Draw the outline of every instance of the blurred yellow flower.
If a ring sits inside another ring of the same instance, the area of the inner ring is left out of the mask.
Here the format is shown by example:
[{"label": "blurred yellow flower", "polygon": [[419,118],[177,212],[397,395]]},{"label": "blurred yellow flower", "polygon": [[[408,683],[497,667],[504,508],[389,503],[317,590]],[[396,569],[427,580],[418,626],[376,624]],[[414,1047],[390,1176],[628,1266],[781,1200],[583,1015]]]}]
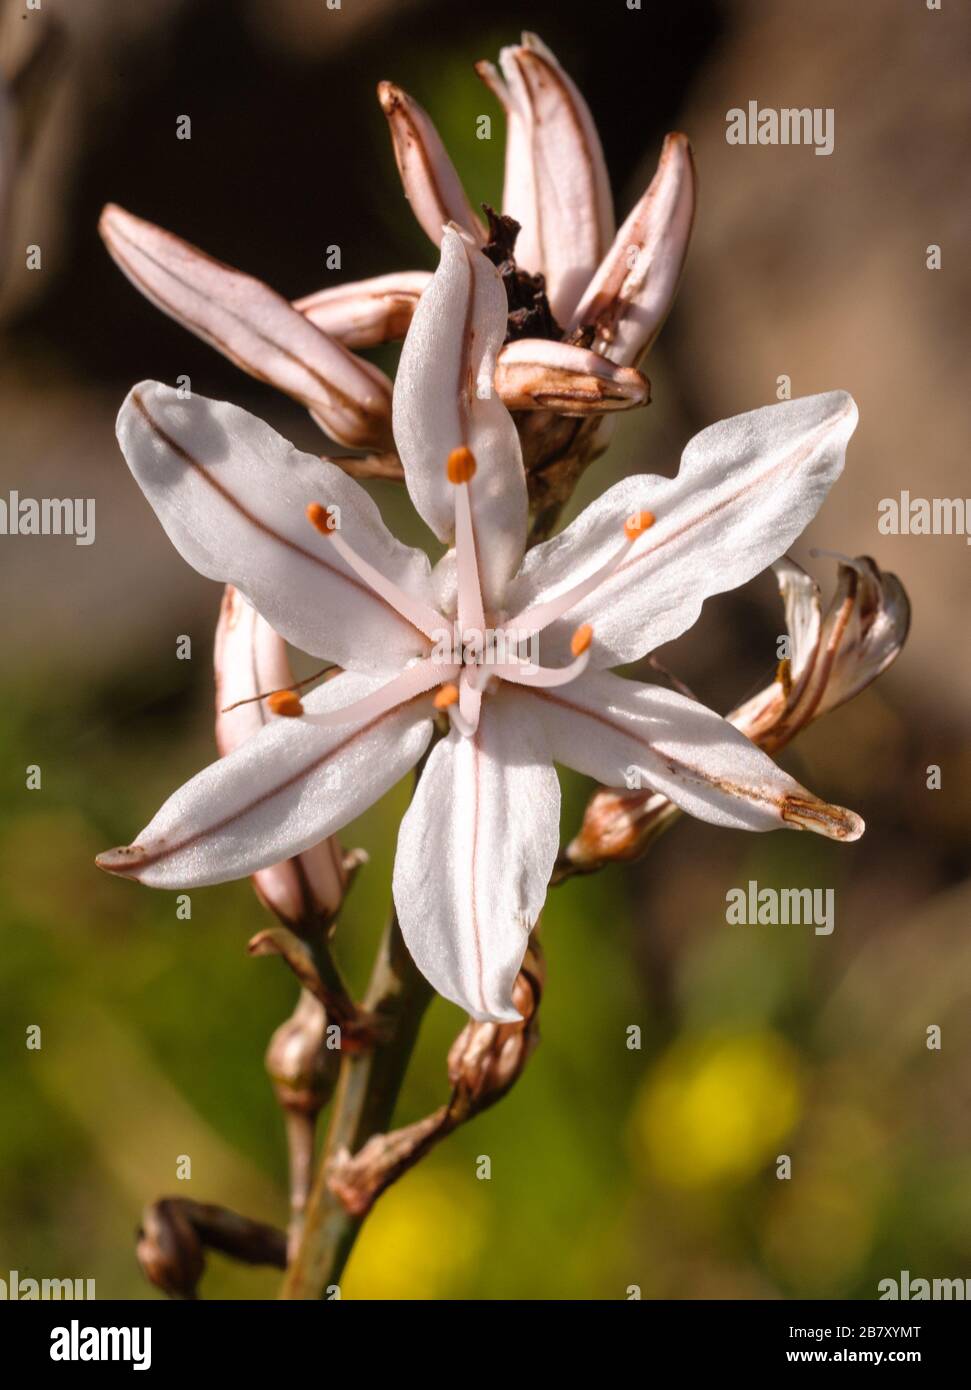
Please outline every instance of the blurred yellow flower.
[{"label": "blurred yellow flower", "polygon": [[425,1168],[411,1171],[383,1195],[369,1217],[340,1284],[343,1298],[429,1300],[452,1296],[462,1278],[475,1266],[482,1248],[487,1221],[484,1197],[470,1167],[466,1177]]},{"label": "blurred yellow flower", "polygon": [[638,1159],[662,1184],[684,1189],[696,1189],[745,1180],[777,1156],[779,1143],[797,1122],[801,1108],[799,1066],[795,1053],[779,1035],[765,1030],[757,1033],[681,1040],[669,1049],[647,1080],[632,1114],[632,1134]]}]

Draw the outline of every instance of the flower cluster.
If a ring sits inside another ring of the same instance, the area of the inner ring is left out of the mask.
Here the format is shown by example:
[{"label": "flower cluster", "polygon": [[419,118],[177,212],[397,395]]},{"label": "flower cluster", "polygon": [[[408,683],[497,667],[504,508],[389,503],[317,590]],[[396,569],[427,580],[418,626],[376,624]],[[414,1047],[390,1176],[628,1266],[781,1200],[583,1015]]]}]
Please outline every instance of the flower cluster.
[{"label": "flower cluster", "polygon": [[[340,863],[318,848],[417,765],[419,785],[400,829],[392,889],[402,933],[414,960],[434,988],[482,1022],[517,1022],[516,981],[558,857],[560,793],[554,763],[570,767],[613,789],[639,784],[687,813],[719,825],[752,830],[807,829],[843,841],[862,834],[861,819],[804,789],[736,726],[687,696],[613,674],[690,629],[707,597],[735,588],[780,559],[813,517],[841,471],[858,410],[843,391],[775,404],[708,427],[687,444],[676,478],[642,474],[619,481],[553,538],[530,545],[530,435],[517,411],[584,413],[648,398],[636,366],[657,332],[678,282],[693,211],[692,160],[684,137],[668,137],[659,173],[616,237],[603,157],[584,102],[550,53],[532,35],[479,72],[503,101],[509,124],[503,218],[477,219],[427,115],[397,87],[380,89],[408,199],[441,254],[438,270],[328,291],[291,306],[272,291],[117,209],[106,211],[102,231],[120,265],[151,298],[247,368],[303,401],[334,439],[396,455],[414,508],[446,550],[437,563],[391,535],[371,498],[342,466],[298,451],[251,413],[147,381],[132,389],[118,416],[118,440],[132,472],[180,554],[203,575],[233,587],[220,641],[264,639],[267,665],[246,690],[256,716],[243,741],[223,740],[224,756],[175,792],[133,843],[100,856],[101,867],[152,886],[185,888],[257,873],[267,896],[294,888],[278,866],[299,862],[322,902],[339,888]],[[340,670],[307,696],[298,695],[282,657],[283,638]],[[407,329],[394,387],[355,350]],[[552,393],[527,384],[535,367],[559,377]],[[513,261],[509,218],[522,226]],[[596,401],[580,379],[602,383]]]}]

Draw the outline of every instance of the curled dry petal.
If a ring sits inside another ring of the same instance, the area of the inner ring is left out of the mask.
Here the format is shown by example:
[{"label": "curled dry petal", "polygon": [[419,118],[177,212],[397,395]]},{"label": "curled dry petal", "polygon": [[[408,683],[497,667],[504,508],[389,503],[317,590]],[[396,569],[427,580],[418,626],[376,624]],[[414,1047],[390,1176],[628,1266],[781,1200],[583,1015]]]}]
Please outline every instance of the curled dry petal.
[{"label": "curled dry petal", "polygon": [[508,343],[500,351],[497,359],[495,381],[497,391],[508,410],[551,410],[562,415],[579,417],[647,405],[650,397],[650,384],[637,369],[618,366],[597,353],[569,344],[529,338]]},{"label": "curled dry petal", "polygon": [[[291,686],[293,678],[284,641],[231,584],[226,586],[216,632],[214,655],[216,686],[216,741],[221,756],[228,755],[275,718],[263,700],[254,697]],[[301,854],[257,872],[253,877],[254,886],[263,903],[286,923],[295,925],[333,918],[341,904],[346,880],[341,849],[336,837],[330,837]]]},{"label": "curled dry petal", "polygon": [[669,311],[679,283],[691,233],[696,199],[696,179],[690,143],[684,134],[673,133],[666,136],[655,178],[617,233],[611,247],[576,308],[570,327],[591,326],[595,329],[594,348],[619,363],[634,365],[651,347]]},{"label": "curled dry petal", "polygon": [[111,204],[102,213],[99,229],[109,251],[126,276],[152,303],[219,351],[251,375],[276,387],[305,405],[319,425],[335,439],[346,445],[386,451],[390,446],[391,385],[384,374],[320,330],[267,285],[212,258],[189,243]]},{"label": "curled dry petal", "polygon": [[865,556],[852,559],[840,556],[837,587],[824,618],[821,614],[820,590],[813,579],[787,558],[774,566],[784,600],[791,651],[790,661],[781,663],[775,682],[731,714],[729,719],[770,752],[787,744],[806,724],[853,698],[893,662],[906,640],[910,621],[910,605],[905,591],[896,575],[882,572],[873,560]]},{"label": "curled dry petal", "polygon": [[417,221],[436,246],[441,242],[443,225],[453,221],[481,244],[486,240],[485,228],[473,210],[457,173],[427,112],[403,90],[390,82],[384,81],[378,85],[378,96],[390,128],[396,160],[404,189]]},{"label": "curled dry petal", "polygon": [[369,348],[390,341],[399,341],[405,337],[419,299],[431,279],[431,273],[423,271],[403,271],[328,288],[294,301],[292,305],[319,329],[351,349]]},{"label": "curled dry petal", "polygon": [[614,228],[612,199],[600,141],[585,100],[555,57],[535,34],[525,33],[521,44],[504,49],[500,56],[501,77],[490,64],[477,64],[477,72],[503,102],[508,120],[503,211],[521,224],[516,259],[527,271],[544,274],[551,309],[558,322],[567,322],[610,242]]}]

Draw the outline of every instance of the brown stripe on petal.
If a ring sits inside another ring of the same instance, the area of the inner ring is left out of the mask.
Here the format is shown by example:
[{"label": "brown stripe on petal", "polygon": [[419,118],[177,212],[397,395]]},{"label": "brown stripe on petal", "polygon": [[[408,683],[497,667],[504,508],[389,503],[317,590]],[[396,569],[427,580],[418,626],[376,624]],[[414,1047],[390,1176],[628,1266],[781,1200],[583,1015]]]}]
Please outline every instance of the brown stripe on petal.
[{"label": "brown stripe on petal", "polygon": [[151,852],[138,844],[109,850],[96,858],[97,865],[109,872],[122,876],[137,877],[144,870],[187,849],[233,824],[288,790],[303,779],[311,775],[357,741],[407,706],[428,697],[424,694],[412,698],[384,712],[348,735],[344,740],[319,756],[276,786],[254,798],[251,802],[221,820],[178,841],[166,844]]},{"label": "brown stripe on petal", "polygon": [[132,402],[156,437],[190,467],[244,519],[262,533],[356,590],[396,618],[403,626],[416,633],[427,646],[427,638],[384,599],[361,580],[337,568],[322,555],[307,549],[263,522],[247,508],[222,484],[215,479],[205,465],[167,433],[151,414],[139,392],[133,391]]},{"label": "brown stripe on petal", "polygon": [[639,744],[660,760],[673,775],[683,774],[704,786],[713,787],[737,799],[771,808],[777,812],[781,823],[822,834],[837,840],[851,841],[860,837],[865,829],[862,819],[849,810],[823,801],[806,792],[801,795],[789,793],[772,794],[751,786],[713,775],[672,755],[642,736],[617,723],[604,713],[576,703],[548,691],[522,686],[522,693],[547,701],[591,719],[612,731]]},{"label": "brown stripe on petal", "polygon": [[689,519],[674,530],[658,537],[653,545],[640,550],[618,566],[615,574],[619,574],[637,565],[714,517],[757,488],[763,486],[779,471],[796,469],[810,456],[817,445],[830,431],[831,423],[819,427],[793,454],[786,456],[728,496]]}]

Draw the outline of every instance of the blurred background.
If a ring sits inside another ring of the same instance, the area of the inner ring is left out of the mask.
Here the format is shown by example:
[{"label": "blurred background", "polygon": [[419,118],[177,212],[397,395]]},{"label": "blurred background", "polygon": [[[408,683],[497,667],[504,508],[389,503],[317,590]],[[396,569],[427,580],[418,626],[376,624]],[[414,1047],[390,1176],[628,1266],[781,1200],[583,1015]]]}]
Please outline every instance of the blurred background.
[{"label": "blurred background", "polygon": [[[473,9],[433,0],[188,0],[2,1],[0,64],[13,84],[17,172],[0,187],[9,212],[0,300],[0,495],[96,498],[97,541],[0,536],[4,652],[0,706],[0,1275],[95,1278],[100,1297],[154,1298],[133,1257],[140,1208],[163,1192],[216,1201],[282,1225],[286,1214],[284,1135],[261,1055],[297,992],[280,961],[248,959],[245,941],[267,921],[246,882],[192,893],[192,921],[177,921],[174,899],[97,873],[94,853],[130,839],[175,786],[213,757],[210,648],[221,592],[178,558],[127,471],[114,441],[113,416],[132,382],[189,373],[195,390],[254,409],[300,446],[320,452],[323,440],[300,408],[240,373],[145,302],[109,260],[95,231],[101,204],[112,199],[295,297],[339,280],[435,264],[402,196],[374,84],[391,77],[431,110],[475,201],[500,198],[503,120],[470,66],[535,28],[582,88],[600,128],[620,217],[649,180],[666,129],[689,132],[700,172],[700,206],[681,294],[649,362],[654,404],[620,422],[612,450],[584,478],[577,505],[629,470],[673,473],[685,441],[708,422],[772,401],[784,373],[795,396],[844,386],[861,405],[847,471],[795,553],[830,590],[835,562],[807,559],[811,545],[872,557],[902,578],[915,607],[911,640],[889,675],[806,733],[781,761],[817,793],[861,812],[869,828],[860,844],[842,847],[808,835],[747,836],[683,821],[640,863],[553,890],[542,928],[548,968],[540,1050],[510,1097],[448,1141],[381,1201],[350,1261],[344,1297],[623,1298],[634,1284],[645,1298],[875,1297],[882,1277],[971,1277],[971,993],[969,552],[962,536],[886,537],[876,531],[880,498],[968,496],[969,13],[957,4],[724,0],[640,4],[493,3]],[[697,628],[661,656],[708,704],[725,711],[771,678],[782,611],[770,576],[709,604]],[[356,985],[364,981],[385,914],[402,786],[343,837],[370,854],[339,925],[338,954]],[[725,926],[725,891],[752,878],[761,885],[836,887],[837,929]],[[834,107],[836,152],[725,144],[725,111],[754,99],[764,106]],[[412,1121],[446,1098],[445,1051],[464,1019],[439,1000],[430,1009],[398,1116]],[[278,1277],[211,1258],[205,1296],[270,1297]],[[400,490],[369,485],[398,534],[422,539]],[[590,786],[566,777],[563,838],[574,833]],[[56,25],[58,41],[31,61],[41,25]],[[192,1182],[175,1182],[177,1155],[192,1155]],[[477,114],[493,115],[493,139],[475,139]],[[492,1180],[474,1178],[478,1154],[492,1156]],[[42,270],[24,268],[29,244],[42,246]],[[192,661],[175,658],[178,635],[192,636]],[[342,247],[341,272],[324,268],[330,244]],[[180,114],[192,116],[192,140],[174,138]],[[942,269],[925,269],[928,245],[942,247]],[[792,1156],[792,1180],[775,1178],[781,1153]],[[26,1050],[26,1029],[38,1023],[44,1046]],[[41,790],[24,788],[31,764],[43,769]],[[942,789],[927,790],[928,765],[942,768]],[[941,1050],[926,1049],[928,1026],[942,1029]]]}]

